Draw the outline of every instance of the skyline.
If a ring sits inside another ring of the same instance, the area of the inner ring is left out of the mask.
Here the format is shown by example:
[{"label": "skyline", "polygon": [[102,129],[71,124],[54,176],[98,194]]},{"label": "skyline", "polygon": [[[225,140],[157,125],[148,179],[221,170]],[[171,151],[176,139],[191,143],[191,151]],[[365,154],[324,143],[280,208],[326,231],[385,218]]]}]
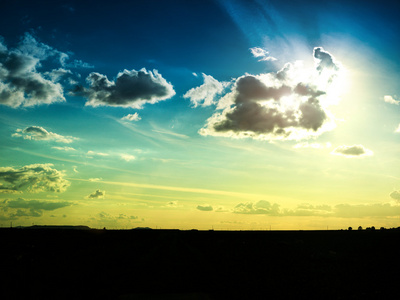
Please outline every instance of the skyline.
[{"label": "skyline", "polygon": [[365,1],[362,6],[355,1],[219,1],[153,1],[142,2],[64,1],[51,2],[7,1],[2,5],[0,23],[0,217],[0,225],[85,225],[95,228],[130,228],[135,227],[232,230],[260,229],[297,230],[358,227],[398,227],[400,219],[400,183],[398,147],[400,135],[400,98],[399,94],[400,64],[398,54],[400,23],[396,18],[400,6],[389,1]]}]

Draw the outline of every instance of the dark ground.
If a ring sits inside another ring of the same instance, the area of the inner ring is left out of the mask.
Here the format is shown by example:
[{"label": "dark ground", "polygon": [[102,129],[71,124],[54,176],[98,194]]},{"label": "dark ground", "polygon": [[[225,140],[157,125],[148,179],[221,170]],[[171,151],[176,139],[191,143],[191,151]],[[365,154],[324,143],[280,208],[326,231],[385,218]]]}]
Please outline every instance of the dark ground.
[{"label": "dark ground", "polygon": [[4,229],[0,230],[0,299],[390,299],[400,299],[400,230],[351,231],[234,231],[121,230],[31,229]]}]

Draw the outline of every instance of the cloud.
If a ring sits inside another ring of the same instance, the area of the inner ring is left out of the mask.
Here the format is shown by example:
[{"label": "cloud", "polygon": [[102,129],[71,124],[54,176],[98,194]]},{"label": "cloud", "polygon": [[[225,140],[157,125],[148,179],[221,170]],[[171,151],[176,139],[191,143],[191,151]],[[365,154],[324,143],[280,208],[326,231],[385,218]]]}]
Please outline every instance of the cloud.
[{"label": "cloud", "polygon": [[125,70],[117,74],[115,81],[108,80],[107,76],[94,72],[90,74],[86,79],[89,85],[89,89],[82,86],[77,86],[71,94],[88,98],[86,105],[95,107],[100,106],[108,106],[129,107],[139,109],[146,103],[156,103],[160,101],[168,99],[174,96],[175,92],[172,85],[165,80],[157,70],[149,71],[143,68],[139,71],[133,70]]},{"label": "cloud", "polygon": [[55,147],[57,146],[51,148],[54,149],[62,151],[67,151],[65,152],[71,151],[75,151],[77,150],[71,147],[65,147],[67,146],[63,147]]},{"label": "cloud", "polygon": [[325,216],[323,217],[332,216],[333,214],[333,209],[331,206],[327,205],[313,205],[309,204],[305,203],[307,204],[303,204],[296,206],[298,207],[292,210],[286,209],[282,210],[282,215],[285,216]]},{"label": "cloud", "polygon": [[[248,74],[237,78],[230,92],[220,99],[217,110],[222,108],[223,112],[217,112],[208,119],[206,125],[198,132],[202,135],[208,135],[241,138],[250,137],[255,139],[270,140],[300,140],[318,136],[326,131],[331,130],[335,127],[334,118],[328,108],[331,103],[325,90],[332,81],[338,69],[332,56],[320,48],[314,50],[318,58],[317,69],[306,69],[299,64],[286,64],[283,69],[275,73],[252,75]],[[323,72],[327,69],[331,70],[327,78]]]},{"label": "cloud", "polygon": [[335,155],[339,155],[347,157],[357,157],[372,156],[374,153],[370,150],[361,145],[354,145],[350,146],[342,145],[343,146],[339,146],[332,151],[331,154]]},{"label": "cloud", "polygon": [[142,120],[141,119],[141,118],[137,112],[133,113],[135,114],[129,114],[121,118],[121,120],[136,121]]},{"label": "cloud", "polygon": [[390,197],[398,201],[400,201],[400,191],[393,191],[390,195]]},{"label": "cloud", "polygon": [[109,154],[100,152],[95,152],[90,150],[87,152],[87,156],[91,158],[93,158],[93,156],[109,156]]},{"label": "cloud", "polygon": [[393,97],[389,95],[385,95],[384,97],[384,101],[391,104],[399,105],[400,103],[400,101],[394,99]]},{"label": "cloud", "polygon": [[203,79],[204,79],[204,83],[198,87],[193,88],[186,92],[183,96],[185,98],[189,98],[194,107],[197,107],[199,105],[204,106],[202,107],[209,106],[215,103],[214,98],[219,94],[221,94],[224,90],[230,83],[228,82],[220,82],[209,75],[202,73]]},{"label": "cloud", "polygon": [[64,201],[62,202],[47,201],[33,200],[26,200],[22,198],[11,200],[7,199],[0,203],[0,209],[3,210],[3,220],[15,220],[21,217],[40,217],[43,215],[43,211],[52,211],[73,205],[73,203]]},{"label": "cloud", "polygon": [[102,178],[90,178],[88,179],[90,182],[94,182],[102,180]]},{"label": "cloud", "polygon": [[65,175],[63,171],[59,171],[53,168],[52,169],[53,164],[34,164],[30,165],[27,165],[20,168],[6,167],[0,167],[0,192],[20,192],[27,191],[33,193],[49,191],[47,192],[64,192],[71,183],[63,178]]},{"label": "cloud", "polygon": [[203,211],[212,211],[213,209],[213,207],[209,205],[198,205],[197,208],[198,210]]},{"label": "cloud", "polygon": [[259,61],[275,61],[278,60],[274,57],[270,56],[268,51],[264,49],[258,47],[254,47],[249,49],[254,57],[259,58],[258,62]]},{"label": "cloud", "polygon": [[316,62],[316,68],[319,72],[321,74],[325,71],[328,76],[328,81],[331,82],[334,78],[336,76],[336,72],[340,69],[339,63],[335,61],[334,57],[328,52],[326,51],[321,47],[316,47],[313,51],[313,55]]},{"label": "cloud", "polygon": [[120,155],[122,159],[128,162],[136,159],[136,157],[132,155],[128,154],[122,154]]},{"label": "cloud", "polygon": [[395,131],[396,133],[400,133],[400,123]]},{"label": "cloud", "polygon": [[96,191],[87,196],[87,198],[92,199],[103,199],[105,196],[105,191],[97,190]]},{"label": "cloud", "polygon": [[63,102],[65,99],[62,86],[57,81],[58,77],[54,74],[47,73],[51,80],[45,78],[46,73],[40,73],[37,69],[41,67],[43,61],[56,57],[61,59],[61,52],[56,50],[49,46],[39,42],[30,34],[26,33],[20,41],[19,45],[14,49],[8,49],[0,38],[0,104],[16,108],[22,106],[26,107],[57,102]]},{"label": "cloud", "polygon": [[261,200],[256,203],[249,202],[245,203],[240,203],[234,207],[233,211],[234,213],[243,214],[259,214],[274,215],[278,215],[280,214],[280,210],[279,205],[275,203],[273,205],[269,202],[264,200]]},{"label": "cloud", "polygon": [[48,132],[47,130],[42,127],[38,126],[31,126],[21,130],[23,129],[18,129],[17,128],[16,133],[12,134],[13,137],[23,137],[24,139],[33,140],[51,140],[62,143],[71,143],[75,140],[77,140],[77,138],[70,136],[63,136],[52,132]]},{"label": "cloud", "polygon": [[[326,205],[299,204],[295,209],[283,209],[277,204],[271,204],[267,201],[260,201],[254,204],[250,202],[246,203],[240,203],[233,209],[233,213],[250,214],[261,214],[273,216],[288,217],[288,216],[307,217],[311,216],[326,217],[351,218],[376,217],[387,217],[398,216],[400,213],[400,206],[395,206],[388,203],[378,203],[353,205],[349,204],[339,204],[334,206]],[[396,196],[400,197],[400,191]]]},{"label": "cloud", "polygon": [[53,82],[57,82],[64,76],[68,74],[72,74],[73,73],[69,70],[63,69],[64,68],[60,68],[58,69],[53,69],[53,70],[49,72],[45,72],[44,75],[48,76],[51,80]]}]

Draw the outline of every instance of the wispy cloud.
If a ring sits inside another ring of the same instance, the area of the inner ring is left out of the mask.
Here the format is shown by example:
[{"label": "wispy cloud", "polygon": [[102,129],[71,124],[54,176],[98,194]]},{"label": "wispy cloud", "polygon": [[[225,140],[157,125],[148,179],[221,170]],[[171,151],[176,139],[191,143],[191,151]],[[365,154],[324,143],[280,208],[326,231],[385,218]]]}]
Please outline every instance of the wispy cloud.
[{"label": "wispy cloud", "polygon": [[[23,137],[24,139],[31,140],[45,140],[49,141],[49,140],[61,143],[72,143],[73,141],[78,139],[78,138],[70,136],[63,136],[59,134],[47,131],[47,130],[42,127],[38,126],[31,126],[24,129],[18,129],[17,128],[16,133],[12,134],[12,137]],[[74,148],[67,147],[64,147],[64,151],[66,149],[70,150]],[[61,147],[54,147],[55,149],[62,150]]]},{"label": "wispy cloud", "polygon": [[254,57],[258,58],[259,60],[257,61],[275,61],[278,60],[274,57],[270,56],[268,51],[265,49],[257,47],[254,47],[249,49]]},{"label": "wispy cloud", "polygon": [[133,121],[137,121],[141,120],[141,118],[137,112],[133,113],[135,114],[129,114],[121,118],[121,120]]}]

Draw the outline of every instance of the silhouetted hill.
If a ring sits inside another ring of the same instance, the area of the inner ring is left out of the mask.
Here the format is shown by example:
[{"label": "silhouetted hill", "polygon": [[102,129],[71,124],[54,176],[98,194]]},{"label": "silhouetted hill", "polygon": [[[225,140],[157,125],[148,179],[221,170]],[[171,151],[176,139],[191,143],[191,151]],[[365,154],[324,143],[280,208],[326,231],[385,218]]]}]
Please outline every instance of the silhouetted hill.
[{"label": "silhouetted hill", "polygon": [[400,230],[368,231],[245,231],[228,232],[220,231],[132,230],[85,230],[36,228],[38,230],[0,229],[1,257],[0,267],[2,279],[1,299],[83,299],[297,299],[363,299],[368,298],[383,299],[399,297],[398,280],[400,273],[400,263],[398,251],[400,244]]}]

